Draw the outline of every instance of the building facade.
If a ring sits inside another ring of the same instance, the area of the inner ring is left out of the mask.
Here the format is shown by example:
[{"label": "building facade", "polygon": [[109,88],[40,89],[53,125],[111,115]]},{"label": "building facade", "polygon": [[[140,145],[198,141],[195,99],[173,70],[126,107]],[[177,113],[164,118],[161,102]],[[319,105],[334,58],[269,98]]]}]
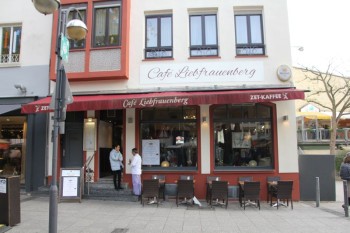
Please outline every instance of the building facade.
[{"label": "building facade", "polygon": [[[195,179],[195,195],[204,199],[207,176],[215,175],[235,186],[239,176],[251,176],[262,183],[262,197],[267,194],[265,184],[267,176],[275,176],[294,181],[294,198],[299,200],[299,183],[297,141],[295,130],[295,116],[295,99],[304,99],[304,93],[294,87],[291,77],[291,59],[286,1],[271,2],[266,0],[238,2],[231,0],[223,1],[217,0],[185,1],[180,4],[176,0],[164,1],[159,0],[149,1],[140,0],[126,1],[78,1],[62,1],[62,11],[72,4],[82,12],[89,31],[85,40],[72,44],[66,71],[74,97],[74,102],[67,107],[67,119],[65,125],[65,134],[60,136],[59,163],[61,167],[81,166],[93,156],[90,167],[94,172],[94,182],[110,174],[108,156],[113,144],[121,144],[125,162],[131,158],[131,148],[138,148],[143,160],[143,180],[155,174],[166,174],[166,183],[174,183],[180,175],[193,175]],[[29,114],[47,114],[50,97],[22,106],[22,112]],[[51,54],[50,79],[55,80],[55,56]],[[131,168],[126,164],[124,181],[131,183]],[[55,47],[57,13],[54,17],[52,52]]]},{"label": "building facade", "polygon": [[47,174],[45,172],[47,157],[47,126],[48,120],[47,115],[21,114],[21,106],[47,96],[49,93],[49,64],[52,24],[52,17],[44,17],[43,15],[37,14],[30,1],[8,0],[1,1],[0,16],[0,76],[1,80],[0,91],[0,138],[1,142],[0,155],[0,175],[21,175],[21,184],[25,185],[27,191],[44,185],[44,178]]}]

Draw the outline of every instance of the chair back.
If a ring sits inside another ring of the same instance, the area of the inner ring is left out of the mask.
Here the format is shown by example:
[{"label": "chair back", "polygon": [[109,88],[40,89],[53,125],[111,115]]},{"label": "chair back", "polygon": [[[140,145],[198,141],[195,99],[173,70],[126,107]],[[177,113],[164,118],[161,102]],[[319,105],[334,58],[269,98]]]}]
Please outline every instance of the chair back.
[{"label": "chair back", "polygon": [[152,175],[152,179],[164,180],[165,182],[165,175]]},{"label": "chair back", "polygon": [[280,181],[280,176],[268,176],[267,178],[267,182]]},{"label": "chair back", "polygon": [[278,181],[277,183],[277,187],[276,194],[278,199],[290,199],[292,198],[293,182],[294,181]]},{"label": "chair back", "polygon": [[183,180],[179,179],[177,183],[177,192],[178,196],[182,197],[191,198],[194,196],[194,189],[193,180]]},{"label": "chair back", "polygon": [[253,181],[253,177],[249,176],[242,176],[244,177],[240,177],[239,176],[238,181],[242,181],[246,182],[249,181]]},{"label": "chair back", "polygon": [[194,179],[193,175],[180,175],[180,180],[193,180]]},{"label": "chair back", "polygon": [[244,197],[247,199],[259,199],[260,195],[260,181],[245,181],[244,186]]},{"label": "chair back", "polygon": [[219,181],[213,180],[212,183],[211,195],[211,199],[223,199],[227,200],[228,196],[228,181]]},{"label": "chair back", "polygon": [[207,176],[207,183],[211,181],[219,181],[222,179],[218,176]]},{"label": "chair back", "polygon": [[159,180],[157,179],[150,179],[148,180],[143,180],[142,195],[144,197],[159,197]]}]

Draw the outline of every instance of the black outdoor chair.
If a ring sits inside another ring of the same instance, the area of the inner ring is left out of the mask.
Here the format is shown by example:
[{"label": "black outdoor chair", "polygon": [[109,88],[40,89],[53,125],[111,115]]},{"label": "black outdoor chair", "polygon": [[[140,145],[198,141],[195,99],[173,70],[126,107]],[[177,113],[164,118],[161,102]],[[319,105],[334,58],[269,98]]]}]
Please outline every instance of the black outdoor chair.
[{"label": "black outdoor chair", "polygon": [[156,199],[155,200],[158,208],[159,202],[159,180],[157,179],[151,179],[149,180],[145,180],[143,181],[141,199],[141,203],[144,207],[145,200],[146,198],[148,202],[152,197],[152,199]]},{"label": "black outdoor chair", "polygon": [[211,183],[213,181],[219,181],[222,179],[218,176],[207,176],[206,189],[206,200],[208,204],[210,199]]},{"label": "black outdoor chair", "polygon": [[187,204],[188,200],[191,200],[191,204],[193,204],[194,191],[194,187],[193,180],[181,180],[181,179],[177,181],[177,188],[176,203],[178,207],[179,201],[180,199],[184,199],[184,200]]},{"label": "black outdoor chair", "polygon": [[218,201],[216,203],[218,204],[225,205],[226,210],[227,209],[228,203],[228,182],[226,181],[214,181],[216,180],[212,181],[210,195],[210,205],[212,208],[213,204],[213,200],[214,200]]},{"label": "black outdoor chair", "polygon": [[[162,197],[164,201],[165,199],[165,175],[152,175],[152,179],[158,179],[159,181],[159,197]],[[161,182],[162,181],[164,182]]]},{"label": "black outdoor chair", "polygon": [[242,207],[242,196],[243,192],[242,185],[239,183],[242,182],[253,181],[253,177],[251,176],[241,176],[243,177],[238,177],[239,187],[239,202]]},{"label": "black outdoor chair", "polygon": [[267,184],[267,201],[268,203],[271,197],[272,189],[276,188],[275,187],[275,185],[271,185],[271,182],[276,182],[280,180],[280,176],[269,176],[266,178]]},{"label": "black outdoor chair", "polygon": [[244,184],[242,194],[242,201],[241,206],[243,205],[245,211],[245,207],[248,205],[253,205],[259,208],[260,211],[260,181],[246,181],[248,182],[244,182]]},{"label": "black outdoor chair", "polygon": [[[291,203],[291,209],[293,209],[292,191],[293,189],[293,181],[278,181],[277,184],[276,188],[272,190],[270,202],[271,207],[272,205],[272,199],[275,198],[276,198],[276,205],[278,210],[279,205],[289,206],[289,199]],[[287,205],[285,205],[285,202],[287,202]],[[283,202],[281,203],[280,201],[282,200]]]}]

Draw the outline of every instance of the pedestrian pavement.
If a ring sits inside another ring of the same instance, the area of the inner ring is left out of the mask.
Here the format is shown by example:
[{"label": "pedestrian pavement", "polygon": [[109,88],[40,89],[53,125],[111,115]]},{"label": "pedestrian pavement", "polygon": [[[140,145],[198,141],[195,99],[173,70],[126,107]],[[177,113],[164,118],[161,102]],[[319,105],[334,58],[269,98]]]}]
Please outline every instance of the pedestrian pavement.
[{"label": "pedestrian pavement", "polygon": [[[249,206],[244,210],[239,205],[238,201],[230,201],[227,209],[220,206],[209,208],[204,200],[200,200],[203,205],[201,209],[198,205],[190,206],[181,205],[177,207],[174,199],[170,199],[159,205],[147,205],[143,206],[138,202],[106,201],[83,199],[81,203],[77,202],[59,202],[58,207],[58,232],[71,233],[83,232],[88,233],[99,233],[148,232],[153,233],[162,232],[166,233],[179,232],[207,232],[213,233],[217,232],[252,233],[279,233],[283,232],[292,233],[325,232],[348,233],[350,228],[350,218],[345,216],[342,206],[341,182],[337,182],[337,200],[333,202],[321,202],[318,208],[315,202],[293,202],[294,210],[289,207],[281,207],[277,210],[264,200],[261,204],[261,209]],[[21,222],[6,232],[13,233],[34,233],[48,232],[49,212],[49,197],[37,197],[21,194]]]}]

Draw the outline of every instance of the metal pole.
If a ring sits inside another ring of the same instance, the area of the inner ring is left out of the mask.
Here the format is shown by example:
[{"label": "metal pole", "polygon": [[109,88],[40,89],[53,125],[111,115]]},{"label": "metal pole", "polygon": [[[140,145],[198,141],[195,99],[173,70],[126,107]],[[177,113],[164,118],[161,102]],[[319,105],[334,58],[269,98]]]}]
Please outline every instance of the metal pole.
[{"label": "metal pole", "polygon": [[345,213],[345,217],[349,217],[349,207],[348,192],[347,181],[345,180],[343,180],[343,184],[344,196],[344,205],[343,205]]},{"label": "metal pole", "polygon": [[62,26],[64,28],[65,17],[61,17],[61,10],[59,10],[58,21],[58,40],[56,46],[57,62],[56,81],[55,100],[55,104],[53,120],[54,120],[53,127],[53,135],[52,140],[53,144],[52,163],[52,176],[50,190],[49,216],[49,233],[57,233],[57,227],[58,205],[58,198],[57,175],[57,153],[58,145],[59,125],[59,121],[62,114],[62,89],[61,79],[62,77],[61,66],[60,47]]},{"label": "metal pole", "polygon": [[319,207],[320,205],[320,190],[319,177],[316,177],[316,207]]}]

